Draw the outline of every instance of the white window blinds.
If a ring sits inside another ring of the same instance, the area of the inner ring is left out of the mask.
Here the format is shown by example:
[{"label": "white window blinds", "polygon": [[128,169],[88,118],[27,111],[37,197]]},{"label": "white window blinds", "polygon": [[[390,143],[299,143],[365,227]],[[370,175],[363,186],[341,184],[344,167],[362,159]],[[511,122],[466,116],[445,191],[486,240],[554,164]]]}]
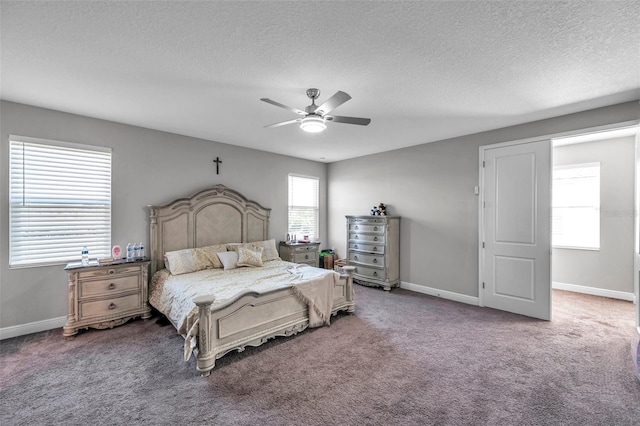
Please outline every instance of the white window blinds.
[{"label": "white window blinds", "polygon": [[57,264],[80,259],[82,247],[88,246],[90,257],[110,257],[111,235],[111,151],[106,149],[15,136],[11,136],[10,143],[10,267],[18,267]]},{"label": "white window blinds", "polygon": [[288,199],[288,233],[296,235],[298,239],[302,239],[306,235],[312,240],[317,240],[319,236],[319,179],[314,177],[308,177],[290,174],[288,186],[289,190]]},{"label": "white window blinds", "polygon": [[552,236],[553,246],[558,247],[596,250],[600,248],[600,163],[589,163],[554,167],[553,178],[553,199]]}]

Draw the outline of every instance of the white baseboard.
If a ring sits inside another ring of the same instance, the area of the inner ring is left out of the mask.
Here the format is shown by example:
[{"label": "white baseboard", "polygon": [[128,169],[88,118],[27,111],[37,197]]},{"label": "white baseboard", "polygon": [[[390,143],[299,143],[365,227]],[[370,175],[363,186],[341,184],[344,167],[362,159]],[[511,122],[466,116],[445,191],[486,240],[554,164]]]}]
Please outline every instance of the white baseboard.
[{"label": "white baseboard", "polygon": [[65,316],[56,318],[39,321],[13,326],[2,328],[0,328],[0,340],[29,334],[63,327],[68,317]]},{"label": "white baseboard", "polygon": [[566,283],[552,282],[552,288],[555,289],[581,293],[598,296],[635,302],[635,295],[631,292],[624,292],[612,290],[597,288]]},{"label": "white baseboard", "polygon": [[438,289],[416,284],[405,282],[401,282],[400,285],[401,288],[416,292],[421,293],[454,301],[468,304],[478,306],[479,304],[479,298],[477,297],[469,296],[449,291]]}]

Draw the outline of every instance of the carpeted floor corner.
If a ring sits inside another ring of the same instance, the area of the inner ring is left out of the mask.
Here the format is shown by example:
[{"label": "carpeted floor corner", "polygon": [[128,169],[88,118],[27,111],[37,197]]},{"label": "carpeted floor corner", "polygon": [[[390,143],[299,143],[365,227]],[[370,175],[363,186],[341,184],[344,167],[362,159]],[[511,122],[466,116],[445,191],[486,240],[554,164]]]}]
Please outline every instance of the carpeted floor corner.
[{"label": "carpeted floor corner", "polygon": [[142,425],[208,424],[219,425],[640,425],[640,386],[633,352],[638,343],[632,303],[554,290],[553,322],[545,322],[494,310],[471,306],[397,289],[388,293],[376,288],[356,287],[356,314],[334,317],[331,326],[307,331],[289,339],[277,338],[262,346],[224,356],[208,378],[198,376],[194,361],[182,362],[182,339],[171,326],[161,326],[154,320],[137,320],[111,330],[90,330],[67,342],[59,329],[0,341],[0,425],[113,425],[117,424]]}]

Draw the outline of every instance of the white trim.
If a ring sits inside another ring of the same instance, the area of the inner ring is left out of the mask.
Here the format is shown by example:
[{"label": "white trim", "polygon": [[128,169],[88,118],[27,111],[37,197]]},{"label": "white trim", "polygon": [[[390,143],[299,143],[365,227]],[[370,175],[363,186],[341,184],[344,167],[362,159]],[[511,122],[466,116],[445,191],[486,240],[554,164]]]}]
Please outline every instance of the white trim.
[{"label": "white trim", "polygon": [[0,340],[21,336],[34,333],[63,327],[68,317],[64,316],[35,322],[2,328],[0,328]]},{"label": "white trim", "polygon": [[401,280],[400,287],[401,288],[419,293],[425,294],[467,304],[478,306],[479,302],[479,298],[449,291],[434,288],[422,285],[405,282]]},{"label": "white trim", "polygon": [[10,134],[9,140],[20,142],[37,144],[52,145],[68,148],[84,150],[89,150],[106,153],[112,153],[113,149],[110,147],[91,145],[72,142],[61,141],[41,138],[22,136],[20,135]]},{"label": "white trim", "polygon": [[555,289],[568,291],[616,299],[635,302],[635,295],[631,292],[625,292],[592,287],[585,286],[567,283],[556,282],[552,282],[552,288]]}]

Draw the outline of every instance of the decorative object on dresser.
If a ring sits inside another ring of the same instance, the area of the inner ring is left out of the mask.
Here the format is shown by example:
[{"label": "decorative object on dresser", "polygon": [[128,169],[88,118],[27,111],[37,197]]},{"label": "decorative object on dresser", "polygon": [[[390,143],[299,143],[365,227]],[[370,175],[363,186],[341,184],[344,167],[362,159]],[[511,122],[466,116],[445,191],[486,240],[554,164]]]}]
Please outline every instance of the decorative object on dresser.
[{"label": "decorative object on dresser", "polygon": [[68,337],[76,335],[78,330],[90,328],[102,329],[111,328],[120,325],[133,318],[140,317],[147,319],[151,317],[151,309],[148,303],[148,267],[150,262],[145,260],[127,262],[120,260],[113,263],[104,265],[95,263],[86,266],[78,262],[68,263],[65,268],[69,276],[69,309],[68,318],[63,328],[63,336]]},{"label": "decorative object on dresser", "polygon": [[279,245],[279,254],[281,259],[287,261],[294,263],[301,263],[316,267],[319,267],[319,250],[320,242],[300,243],[289,243],[281,241]]},{"label": "decorative object on dresser", "polygon": [[399,269],[399,239],[400,217],[390,216],[366,216],[346,216],[347,222],[347,257],[348,265],[356,267],[353,279],[359,284],[371,286],[381,286],[388,291],[393,287],[398,286],[400,282]]}]

